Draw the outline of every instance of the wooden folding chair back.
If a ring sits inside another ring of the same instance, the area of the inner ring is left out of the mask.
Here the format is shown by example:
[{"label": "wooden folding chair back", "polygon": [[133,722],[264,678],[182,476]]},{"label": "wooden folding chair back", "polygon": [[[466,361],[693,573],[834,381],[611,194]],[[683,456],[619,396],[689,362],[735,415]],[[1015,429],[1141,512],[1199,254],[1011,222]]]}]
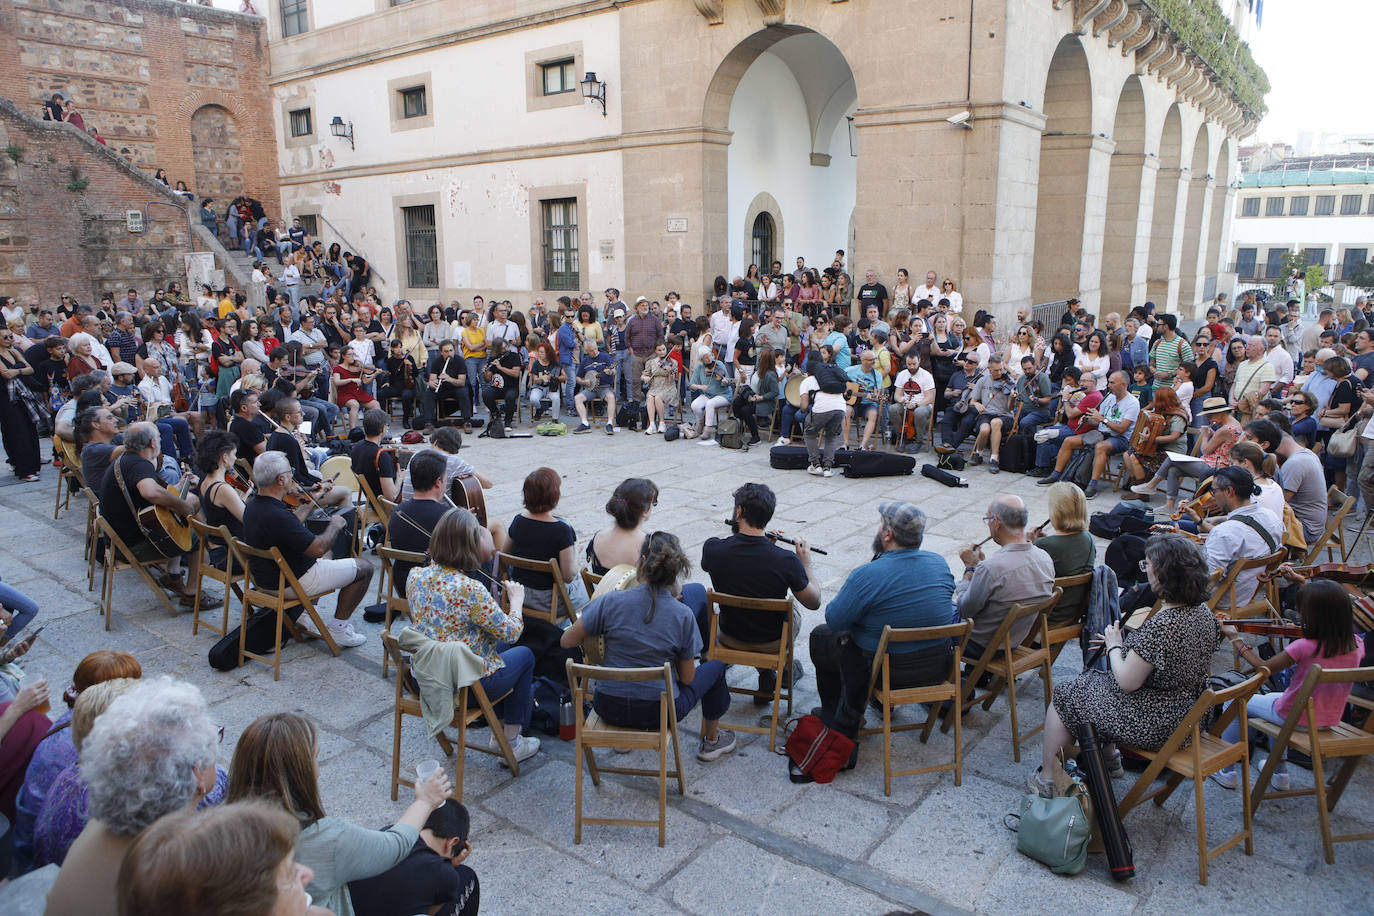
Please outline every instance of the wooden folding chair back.
[{"label": "wooden folding chair back", "polygon": [[[195,601],[193,608],[193,635],[197,635],[201,625],[222,638],[227,634],[231,593],[242,599],[243,591],[240,584],[245,574],[230,545],[232,537],[227,525],[211,526],[193,515],[188,519],[197,538],[198,567],[200,575],[196,583]],[[204,579],[220,582],[225,590],[221,619],[218,625],[201,619],[201,604]],[[225,551],[224,569],[218,568],[210,562],[209,552],[216,543],[223,544]]]},{"label": "wooden folding chair back", "polygon": [[81,489],[87,500],[87,512],[85,536],[85,552],[84,557],[88,566],[88,591],[94,591],[95,569],[98,551],[97,546],[102,538],[97,523],[97,517],[99,513],[99,504],[98,497],[89,488],[83,485]]},{"label": "wooden folding chair back", "polygon": [[1077,575],[1056,577],[1053,581],[1054,586],[1066,594],[1072,588],[1083,587],[1081,604],[1077,609],[1079,622],[1057,626],[1050,625],[1047,615],[1048,638],[1052,665],[1068,643],[1079,638],[1083,628],[1082,620],[1086,617],[1087,608],[1091,600],[1091,584],[1095,573],[1089,572]]},{"label": "wooden folding chair back", "polygon": [[[232,553],[237,554],[235,560],[244,566],[244,585],[239,646],[239,665],[243,666],[248,658],[272,666],[274,679],[279,681],[283,628],[300,641],[304,642],[304,636],[286,611],[298,605],[311,617],[319,634],[335,657],[341,653],[326,623],[317,610],[315,601],[330,592],[307,593],[276,546],[267,551],[256,548],[239,539],[231,539]],[[275,611],[275,633],[271,656],[251,652],[245,647],[248,624],[255,606]],[[272,562],[278,568],[275,582],[261,582],[253,575],[251,563],[252,558]]]},{"label": "wooden folding chair back", "polygon": [[[952,770],[956,787],[962,784],[962,724],[958,716],[954,723],[954,754],[952,762],[900,771],[892,770],[892,733],[920,729],[920,742],[926,743],[945,703],[956,701],[960,691],[960,673],[965,648],[972,629],[972,621],[965,620],[958,624],[920,628],[894,628],[885,626],[876,651],[870,677],[868,694],[880,703],[883,715],[883,728],[860,729],[861,737],[882,733],[884,749],[884,794],[890,797],[892,780],[897,777]],[[953,645],[949,678],[939,683],[914,687],[893,687],[891,673],[892,645],[948,639]],[[924,721],[893,726],[892,720],[893,711],[902,705],[929,704],[929,712]]]},{"label": "wooden folding chair back", "polygon": [[320,474],[323,480],[332,480],[334,485],[345,488],[356,494],[359,490],[359,479],[352,470],[352,462],[350,457],[346,455],[334,455],[324,461],[320,467]]},{"label": "wooden folding chair back", "polygon": [[60,460],[54,514],[54,520],[58,519],[61,510],[69,508],[71,495],[74,490],[85,487],[79,456],[76,451],[74,444],[70,444],[56,435],[52,435],[53,456]]},{"label": "wooden folding chair back", "polygon": [[[675,711],[675,691],[672,665],[666,661],[661,668],[612,668],[578,664],[569,659],[566,663],[568,682],[571,688],[574,713],[576,770],[574,799],[575,843],[580,845],[583,824],[616,826],[658,827],[658,847],[666,844],[666,811],[668,779],[677,779],[679,796],[685,794],[680,742]],[[583,817],[583,771],[584,760],[594,786],[599,786],[601,772],[657,777],[659,784],[658,818],[654,820]],[[595,711],[583,715],[592,698],[594,682],[661,682],[658,729],[650,731],[618,727],[605,722]],[[659,764],[656,769],[597,766],[594,753],[595,748],[609,748],[623,750],[652,750],[659,754]],[[668,768],[668,751],[671,742],[674,766]]]},{"label": "wooden folding chair back", "polygon": [[177,616],[177,610],[150,571],[150,564],[139,561],[133,552],[107,521],[97,513],[96,522],[99,537],[106,541],[100,607],[104,620],[105,629],[109,631],[112,625],[114,576],[118,572],[131,569],[137,572],[171,616]]},{"label": "wooden folding chair back", "polygon": [[1244,602],[1238,602],[1236,583],[1241,574],[1250,571],[1260,570],[1272,573],[1288,559],[1286,549],[1281,546],[1271,555],[1237,561],[1228,569],[1208,600],[1208,608],[1215,614],[1222,614],[1231,619],[1246,619],[1260,616],[1278,619],[1279,614],[1268,598],[1268,589],[1258,582],[1254,594]]},{"label": "wooden folding chair back", "polygon": [[[1247,726],[1256,723],[1247,716],[1246,701],[1256,692],[1267,676],[1266,670],[1222,691],[1205,690],[1159,751],[1130,748],[1132,752],[1150,761],[1145,770],[1117,807],[1122,818],[1133,808],[1147,800],[1160,807],[1186,777],[1194,781],[1199,883],[1207,885],[1209,862],[1243,841],[1246,855],[1253,855],[1253,833]],[[1208,847],[1205,818],[1204,785],[1211,773],[1240,764],[1239,787],[1241,791],[1243,826],[1241,830],[1215,847]],[[1241,738],[1233,744],[1220,737],[1228,725],[1238,718]],[[1209,730],[1202,729],[1203,720],[1214,706],[1223,708]],[[1152,785],[1166,770],[1170,772],[1164,784],[1152,789]]]},{"label": "wooden folding chair back", "polygon": [[[947,732],[952,724],[952,716],[961,715],[980,702],[987,711],[1004,688],[1008,691],[1014,760],[1020,763],[1020,745],[1043,729],[1043,723],[1023,736],[1020,729],[1016,681],[1024,673],[1038,669],[1042,681],[1045,709],[1049,706],[1053,687],[1047,616],[1063,594],[1057,586],[1047,598],[1035,603],[1014,604],[1008,611],[983,653],[963,680],[961,704],[957,711],[952,706],[941,728]],[[1017,622],[1028,618],[1035,618],[1026,636],[1019,645],[1012,645],[1011,634]],[[992,675],[992,684],[983,694],[977,694],[977,684],[985,672]]]},{"label": "wooden folding chair back", "polygon": [[[392,548],[388,545],[379,546],[377,551],[381,561],[381,572],[380,579],[385,613],[384,634],[390,634],[394,616],[402,616],[406,621],[410,621],[410,609],[408,599],[400,595],[400,589],[396,575],[396,563],[408,563],[415,567],[426,566],[430,559],[426,554]],[[388,677],[391,655],[384,650],[382,660],[382,676],[384,680]]]},{"label": "wooden folding chair back", "polygon": [[[452,796],[458,803],[462,801],[465,770],[465,749],[471,749],[503,758],[512,775],[519,776],[519,764],[515,757],[514,750],[494,709],[494,705],[509,696],[510,690],[495,699],[489,697],[479,680],[461,689],[455,697],[454,716],[449,726],[458,728],[459,734],[456,744],[441,731],[436,738],[446,756],[455,757],[455,776]],[[414,787],[414,779],[401,775],[400,766],[402,721],[405,716],[424,719],[419,694],[412,685],[410,659],[402,652],[397,637],[386,631],[382,637],[384,652],[397,671],[393,717],[393,739],[390,792],[392,801],[398,800],[398,786]],[[484,719],[499,747],[495,750],[484,744],[467,742],[467,728],[479,719]],[[476,703],[476,709],[469,708],[469,699]]]},{"label": "wooden folding chair back", "polygon": [[1347,555],[1348,551],[1346,543],[1344,521],[1355,506],[1356,497],[1347,495],[1337,487],[1333,486],[1328,489],[1328,506],[1333,505],[1338,507],[1334,513],[1330,515],[1322,535],[1308,550],[1298,565],[1305,566],[1313,565],[1319,562],[1320,553],[1325,550],[1327,554],[1327,562],[1338,562]]},{"label": "wooden folding chair back", "polygon": [[[1332,833],[1330,816],[1363,757],[1374,753],[1374,734],[1369,731],[1370,721],[1366,720],[1363,729],[1344,721],[1334,727],[1313,729],[1299,723],[1305,716],[1308,723],[1316,720],[1312,695],[1316,688],[1325,684],[1374,684],[1374,667],[1324,670],[1316,664],[1310,666],[1283,724],[1279,725],[1259,719],[1251,720],[1251,726],[1271,738],[1271,752],[1254,788],[1254,807],[1258,806],[1264,799],[1315,796],[1325,862],[1334,864],[1334,843],[1374,839],[1374,831],[1340,835]],[[1267,787],[1283,756],[1281,751],[1290,747],[1309,756],[1312,762],[1314,788],[1271,791]],[[1332,758],[1345,758],[1328,783],[1325,772],[1325,764]]]},{"label": "wooden folding chair back", "polygon": [[[496,577],[498,581],[506,581],[509,577],[509,570],[516,569],[547,574],[552,577],[553,585],[549,612],[539,611],[526,607],[523,612],[525,617],[533,617],[557,625],[564,616],[571,622],[576,622],[577,612],[573,605],[563,579],[557,559],[538,561],[515,556],[501,551],[498,556]],[[501,600],[503,610],[509,610],[508,598],[503,590]]]},{"label": "wooden folding chair back", "polygon": [[[772,692],[762,692],[748,687],[729,687],[730,693],[771,700],[771,713],[767,727],[756,724],[728,722],[731,729],[769,736],[769,751],[775,750],[781,703],[785,701],[787,717],[791,715],[793,694],[791,682],[793,627],[793,603],[791,598],[767,599],[732,595],[707,589],[707,610],[709,621],[707,656],[709,660],[775,672]],[[719,629],[719,617],[722,606],[755,612],[780,614],[781,618],[781,632],[778,640],[764,644],[748,644],[732,638]]]}]

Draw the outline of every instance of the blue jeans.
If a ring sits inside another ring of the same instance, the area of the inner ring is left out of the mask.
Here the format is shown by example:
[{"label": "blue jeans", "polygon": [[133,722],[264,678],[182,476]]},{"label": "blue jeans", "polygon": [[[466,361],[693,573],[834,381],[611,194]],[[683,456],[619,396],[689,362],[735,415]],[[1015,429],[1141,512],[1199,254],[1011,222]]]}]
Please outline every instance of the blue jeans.
[{"label": "blue jeans", "polygon": [[466,383],[471,403],[476,404],[481,403],[480,397],[481,391],[481,372],[487,361],[485,357],[464,357]]},{"label": "blue jeans", "polygon": [[1041,426],[1047,423],[1051,418],[1047,411],[1038,408],[1021,413],[1018,427],[1020,434],[1027,435],[1032,434]]},{"label": "blue jeans", "polygon": [[689,583],[683,586],[681,602],[690,608],[697,623],[703,647],[702,656],[705,656],[705,648],[709,640],[709,623],[707,595],[706,588],[702,585],[695,583]]},{"label": "blue jeans", "polygon": [[560,362],[560,366],[567,379],[562,401],[562,405],[565,413],[573,413],[572,409],[576,392],[577,381],[575,364]]},{"label": "blue jeans", "polygon": [[1063,439],[1074,434],[1070,428],[1063,424],[1059,424],[1051,428],[1058,430],[1058,436],[1047,441],[1037,444],[1035,467],[1053,467]]},{"label": "blue jeans", "polygon": [[804,428],[810,413],[794,406],[789,401],[783,404],[779,430],[781,439],[790,439],[793,427],[796,426]]},{"label": "blue jeans", "polygon": [[0,604],[14,616],[7,631],[0,639],[0,644],[9,642],[36,617],[39,609],[37,603],[12,586],[0,581]]},{"label": "blue jeans", "polygon": [[[1283,695],[1282,691],[1263,694],[1253,694],[1246,703],[1246,710],[1249,717],[1280,725],[1284,723],[1285,717],[1276,711],[1276,703]],[[1222,736],[1225,741],[1235,743],[1240,739],[1240,728],[1239,715],[1225,729]],[[1234,770],[1234,766],[1227,769]],[[1286,748],[1284,754],[1286,758]]]},{"label": "blue jeans", "polygon": [[156,421],[160,435],[163,454],[185,460],[189,460],[194,447],[188,422],[180,417],[172,416]]},{"label": "blue jeans", "polygon": [[510,691],[509,695],[500,704],[502,721],[506,724],[527,727],[531,721],[532,703],[532,678],[535,659],[532,651],[526,646],[512,646],[500,652],[504,665],[501,669],[481,679],[481,683],[489,698],[495,699]]},{"label": "blue jeans", "polygon": [[[730,706],[730,696],[726,677],[726,664],[718,661],[709,661],[697,667],[691,684],[676,684],[677,690],[674,706],[676,719],[680,721],[700,703],[703,720],[719,721]],[[598,690],[592,703],[598,715],[614,726],[639,729],[656,729],[659,724],[660,701],[610,695]]]},{"label": "blue jeans", "polygon": [[628,350],[618,351],[613,354],[616,373],[615,388],[618,400],[636,399],[635,393],[638,386],[635,381],[630,379],[630,369],[633,356],[632,351]]}]

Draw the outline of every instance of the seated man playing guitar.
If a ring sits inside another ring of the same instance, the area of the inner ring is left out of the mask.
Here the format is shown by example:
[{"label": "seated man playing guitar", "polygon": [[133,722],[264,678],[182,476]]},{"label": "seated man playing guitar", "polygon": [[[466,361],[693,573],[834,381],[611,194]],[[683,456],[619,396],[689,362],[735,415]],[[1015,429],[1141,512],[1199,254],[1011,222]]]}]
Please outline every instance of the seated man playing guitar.
[{"label": "seated man playing guitar", "polygon": [[[167,573],[158,581],[162,586],[178,594],[183,607],[192,607],[195,600],[195,583],[199,580],[198,551],[189,551],[188,577],[183,581],[180,575],[182,556],[169,558],[155,547],[148,534],[148,520],[144,510],[154,506],[170,510],[185,519],[196,514],[201,506],[196,496],[181,496],[163,486],[157,476],[160,442],[160,435],[156,426],[148,421],[131,424],[124,434],[124,451],[106,474],[99,495],[101,514],[140,563],[167,564]],[[200,605],[202,609],[220,607],[220,599],[203,593]],[[194,485],[195,478],[188,475],[181,482]]]},{"label": "seated man playing guitar", "polygon": [[860,446],[864,451],[870,449],[880,413],[878,403],[885,399],[882,376],[877,369],[877,352],[871,348],[862,351],[858,365],[851,365],[845,371],[851,383],[850,390],[846,395],[847,407],[840,441],[847,444],[851,421],[857,416],[861,416],[866,420]]}]

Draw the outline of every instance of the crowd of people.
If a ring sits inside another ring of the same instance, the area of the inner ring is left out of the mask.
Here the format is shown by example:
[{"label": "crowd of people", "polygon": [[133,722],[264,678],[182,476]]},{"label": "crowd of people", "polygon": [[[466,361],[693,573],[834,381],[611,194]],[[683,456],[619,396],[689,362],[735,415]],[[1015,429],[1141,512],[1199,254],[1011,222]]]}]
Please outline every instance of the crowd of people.
[{"label": "crowd of people", "polygon": [[[695,565],[718,594],[784,600],[825,614],[806,639],[822,721],[857,740],[882,630],[971,622],[963,657],[971,664],[1002,648],[995,641],[1013,608],[1048,600],[1059,578],[1111,570],[1115,577],[1062,594],[1047,616],[1051,627],[1086,621],[1090,597],[1111,586],[1122,609],[1159,608],[1140,628],[1102,627],[1106,665],[1056,685],[1033,791],[1052,791],[1052,769],[1084,720],[1108,743],[1158,749],[1202,691],[1213,653],[1229,637],[1255,666],[1281,667],[1356,663],[1365,655],[1346,594],[1291,570],[1287,606],[1305,636],[1266,661],[1208,609],[1214,570],[1318,543],[1328,522],[1327,485],[1347,486],[1352,464],[1368,505],[1374,492],[1374,382],[1374,341],[1364,311],[1323,311],[1305,328],[1297,304],[1261,317],[1248,297],[1233,313],[1220,300],[1191,341],[1151,305],[1099,318],[1073,304],[1051,330],[1023,310],[1006,336],[982,309],[966,325],[954,283],[931,273],[914,289],[903,270],[891,294],[870,270],[856,291],[858,321],[832,290],[850,287],[840,252],[831,268],[720,279],[712,309],[697,317],[676,293],[627,305],[616,289],[513,312],[508,302],[389,306],[351,269],[324,299],[274,289],[269,310],[254,313],[231,289],[190,298],[173,282],[144,302],[136,288],[87,306],[65,296],[55,310],[2,298],[0,433],[16,475],[37,477],[40,437],[48,434],[113,531],[187,608],[197,603],[200,551],[170,557],[148,536],[141,510],[157,506],[228,529],[232,542],[212,544],[208,562],[231,567],[237,543],[279,554],[309,595],[333,595],[333,618],[300,617],[300,628],[349,649],[368,640],[351,622],[377,574],[368,539],[356,535],[358,496],[321,473],[326,459],[344,453],[360,487],[388,507],[385,544],[428,557],[392,570],[410,609],[399,638],[422,687],[480,683],[502,701],[491,747],[523,762],[542,750],[533,726],[535,677],[561,677],[562,663],[595,638],[609,667],[672,667],[676,717],[702,710],[697,757],[713,763],[735,750],[726,665],[710,658],[712,612],[704,585],[687,581]],[[295,714],[266,714],[239,734],[229,770],[215,769],[215,734],[196,688],[167,679],[143,680],[138,660],[110,651],[83,660],[66,695],[72,711],[54,726],[44,711],[49,689],[0,672],[0,813],[9,820],[15,870],[60,863],[49,912],[87,910],[95,886],[111,912],[217,911],[223,887],[253,883],[254,912],[412,913],[442,904],[465,914],[477,911],[465,816],[442,773],[418,783],[415,803],[386,831],[370,831],[324,814],[311,723]],[[746,482],[732,492],[731,536],[708,539],[694,558],[672,532],[649,530],[659,488],[651,479],[625,479],[605,504],[610,519],[577,554],[578,532],[558,514],[563,478],[553,467],[535,467],[522,481],[523,510],[506,522],[449,505],[453,480],[493,481],[460,455],[465,431],[516,426],[523,401],[538,425],[576,414],[575,434],[588,432],[603,401],[607,434],[637,423],[712,444],[724,416],[740,420],[758,442],[777,425],[780,441],[802,430],[813,475],[829,476],[854,423],[860,448],[893,447],[995,472],[1020,438],[1027,470],[1048,487],[1049,521],[1033,528],[1024,500],[1006,493],[989,502],[984,520],[993,550],[967,544],[957,578],[946,559],[923,548],[927,516],[912,502],[880,502],[869,563],[857,563],[826,602],[804,538],[785,550],[767,533],[778,503],[768,482]],[[1099,559],[1086,508],[1119,461],[1127,498],[1146,503],[1163,486],[1179,532],[1123,536]],[[749,647],[798,639],[802,618],[721,605],[715,639]],[[947,679],[954,645],[943,639],[891,645],[893,688]],[[608,683],[592,704],[604,721],[630,729],[657,726],[660,701],[640,684]],[[4,642],[18,658],[41,608],[0,582]],[[786,671],[757,671],[756,706],[807,674],[800,657]],[[592,599],[579,571],[599,574],[632,567],[636,585]],[[417,443],[402,455],[385,441],[396,400]],[[496,577],[498,552],[556,567]],[[277,583],[277,564],[254,553],[246,562],[254,581]],[[1252,698],[1250,715],[1282,721],[1283,698]],[[1234,601],[1247,605],[1262,587],[1254,571],[1235,580]],[[277,252],[288,259],[317,245],[288,231]],[[1320,707],[1324,725],[1345,706],[1334,689]],[[1032,633],[1028,617],[1011,625],[1012,644]],[[1209,495],[1182,503],[1185,478]],[[363,611],[372,623],[387,619],[381,605]],[[202,611],[222,599],[199,588]],[[211,855],[231,844],[240,858]]]}]

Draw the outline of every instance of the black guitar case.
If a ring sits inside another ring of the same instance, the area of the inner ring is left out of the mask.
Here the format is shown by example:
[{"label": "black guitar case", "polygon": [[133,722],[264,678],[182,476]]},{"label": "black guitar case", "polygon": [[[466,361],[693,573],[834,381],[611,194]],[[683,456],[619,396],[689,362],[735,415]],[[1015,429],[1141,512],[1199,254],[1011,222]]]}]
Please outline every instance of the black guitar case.
[{"label": "black guitar case", "polygon": [[1106,851],[1110,873],[1113,880],[1119,882],[1127,881],[1134,877],[1133,849],[1120,818],[1111,779],[1108,773],[1102,747],[1091,723],[1081,725],[1078,736],[1079,750],[1077,761],[1092,800],[1099,833]]},{"label": "black guitar case", "polygon": [[[249,619],[245,647],[248,651],[258,654],[264,654],[270,651],[274,645],[276,620],[275,611],[267,609],[256,609]],[[234,627],[208,651],[208,660],[211,667],[220,671],[229,671],[239,666],[239,655],[240,627]],[[287,616],[294,621],[303,613],[303,608],[298,605],[287,610]],[[290,632],[283,624],[283,645],[290,639]]]}]

